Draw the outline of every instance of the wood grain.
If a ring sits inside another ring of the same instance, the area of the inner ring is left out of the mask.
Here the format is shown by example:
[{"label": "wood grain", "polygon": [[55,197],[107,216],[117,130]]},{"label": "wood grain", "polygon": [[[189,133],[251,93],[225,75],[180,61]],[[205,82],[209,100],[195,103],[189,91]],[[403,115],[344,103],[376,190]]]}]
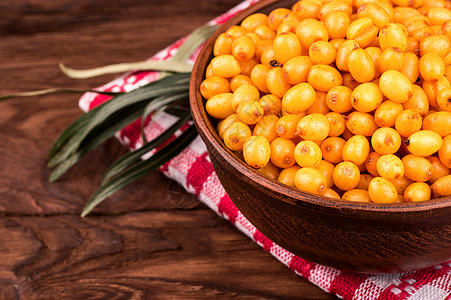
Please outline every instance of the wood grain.
[{"label": "wood grain", "polygon": [[[329,299],[333,298],[290,271],[224,220],[181,190],[176,184],[159,173],[154,173],[122,190],[103,203],[87,218],[79,218],[83,205],[99,184],[103,170],[126,150],[114,139],[108,141],[86,157],[56,183],[49,184],[47,180],[50,171],[46,166],[46,157],[51,144],[64,127],[81,115],[77,103],[79,94],[55,94],[45,96],[11,100],[0,103],[0,299],[209,299],[213,298],[226,299]],[[90,88],[104,84],[116,76],[111,75],[85,80],[73,80],[61,75],[57,66],[59,62],[78,68],[98,67],[106,64],[146,59],[197,27],[238,4],[240,0],[189,1],[91,0],[8,0],[0,3],[0,75],[0,94],[54,87]]]}]

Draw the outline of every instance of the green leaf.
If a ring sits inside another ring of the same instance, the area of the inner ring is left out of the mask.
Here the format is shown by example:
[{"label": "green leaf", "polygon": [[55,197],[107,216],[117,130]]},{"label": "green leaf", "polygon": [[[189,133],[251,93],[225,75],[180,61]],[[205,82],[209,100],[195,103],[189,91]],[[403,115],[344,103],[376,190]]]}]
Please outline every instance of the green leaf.
[{"label": "green leaf", "polygon": [[192,124],[184,133],[156,153],[150,158],[137,163],[125,171],[119,176],[117,176],[103,183],[88,202],[82,212],[81,217],[85,216],[100,203],[110,195],[134,181],[157,169],[159,167],[177,155],[187,147],[194,139],[197,135],[196,127]]},{"label": "green leaf", "polygon": [[187,63],[179,61],[165,61],[155,60],[153,61],[144,61],[128,63],[122,63],[109,65],[96,68],[80,70],[70,68],[61,63],[59,65],[61,71],[67,76],[71,78],[78,79],[83,79],[90,78],[103,75],[108,74],[120,73],[130,71],[144,71],[148,70],[173,72],[182,73],[191,72],[193,66]]},{"label": "green leaf", "polygon": [[185,111],[180,117],[180,119],[156,138],[150,142],[145,144],[140,148],[134,151],[125,154],[111,165],[104,173],[102,183],[106,182],[136,162],[142,159],[142,156],[150,151],[151,151],[166,141],[178,130],[190,119],[191,115],[189,111]]},{"label": "green leaf", "polygon": [[54,93],[83,93],[90,92],[109,95],[113,95],[122,94],[121,92],[118,93],[114,92],[100,91],[92,89],[86,89],[64,88],[49,88],[51,89],[47,89],[25,92],[17,93],[0,96],[0,101],[1,101],[14,98],[25,97],[36,96]]},{"label": "green leaf", "polygon": [[123,112],[128,112],[127,108],[153,101],[157,97],[171,95],[175,93],[186,92],[189,88],[189,73],[173,74],[172,76],[161,79],[127,93],[119,95],[104,103],[84,120],[86,124],[78,129],[70,138],[65,137],[66,144],[57,147],[61,150],[54,153],[50,159],[49,164],[54,166],[63,162],[63,161],[76,154],[80,146],[83,142],[85,138],[99,126],[113,116],[116,118],[125,118],[126,114]]}]

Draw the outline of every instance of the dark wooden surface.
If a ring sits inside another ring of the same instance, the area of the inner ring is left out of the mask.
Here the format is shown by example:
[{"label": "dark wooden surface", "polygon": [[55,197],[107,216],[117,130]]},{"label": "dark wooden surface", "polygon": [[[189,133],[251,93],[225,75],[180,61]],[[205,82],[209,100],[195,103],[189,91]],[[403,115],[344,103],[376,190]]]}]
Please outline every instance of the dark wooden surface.
[{"label": "dark wooden surface", "polygon": [[[125,150],[116,140],[110,140],[90,154],[57,182],[49,185],[46,156],[51,144],[62,129],[82,113],[77,106],[78,94],[54,94],[45,96],[10,100],[0,104],[0,299],[200,299],[204,298],[275,299],[332,299],[320,289],[294,274],[207,207],[199,203],[187,210],[197,201],[182,191],[176,184],[158,173],[154,173],[114,195],[86,218],[79,217],[82,207],[100,182],[102,171]],[[57,65],[61,61],[71,67],[84,68],[146,59],[200,25],[238,4],[240,0],[191,1],[97,0],[7,0],[0,2],[0,94],[54,87],[88,88],[100,85],[114,79],[113,75],[83,80],[68,79],[59,72]]]}]

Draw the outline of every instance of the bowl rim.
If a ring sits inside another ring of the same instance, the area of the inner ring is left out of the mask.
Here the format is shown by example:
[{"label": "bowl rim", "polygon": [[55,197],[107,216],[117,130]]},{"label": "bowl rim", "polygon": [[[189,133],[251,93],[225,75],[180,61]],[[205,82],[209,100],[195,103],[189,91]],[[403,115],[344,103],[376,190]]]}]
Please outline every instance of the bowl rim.
[{"label": "bowl rim", "polygon": [[247,179],[254,182],[251,178],[257,178],[259,187],[282,195],[279,200],[297,206],[302,206],[321,211],[344,215],[351,215],[373,219],[380,219],[394,214],[409,218],[422,216],[431,217],[438,215],[451,214],[451,196],[420,202],[398,203],[385,204],[381,203],[374,203],[352,202],[340,199],[335,199],[319,195],[315,195],[295,189],[268,178],[261,174],[241,160],[229,149],[223,143],[210,121],[207,121],[208,116],[205,109],[204,101],[199,89],[201,83],[205,76],[205,72],[208,62],[212,57],[213,44],[217,37],[231,26],[239,23],[247,16],[279,2],[297,2],[284,0],[262,0],[237,13],[219,27],[215,32],[205,43],[199,53],[194,65],[190,80],[190,88],[189,92],[190,104],[193,120],[202,139],[208,141],[220,155],[229,163],[231,167]]}]

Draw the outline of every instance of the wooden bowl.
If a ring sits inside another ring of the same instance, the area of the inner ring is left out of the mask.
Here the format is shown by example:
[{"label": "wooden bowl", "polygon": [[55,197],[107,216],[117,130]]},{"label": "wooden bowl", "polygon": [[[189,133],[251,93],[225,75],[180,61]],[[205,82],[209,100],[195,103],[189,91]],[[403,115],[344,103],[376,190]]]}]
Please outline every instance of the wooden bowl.
[{"label": "wooden bowl", "polygon": [[216,132],[215,125],[205,111],[205,100],[198,91],[211,57],[215,39],[231,25],[238,24],[247,16],[256,12],[269,12],[278,7],[289,7],[296,1],[263,0],[236,15],[218,29],[203,48],[194,66],[190,89],[190,102],[193,118],[199,133],[206,145],[214,168],[224,188],[234,203],[247,219],[259,230],[270,239],[287,250],[309,261],[344,270],[372,273],[404,272],[435,265],[451,259],[451,197],[443,198],[420,203],[380,204],[372,203],[353,203],[310,194],[293,189],[263,176],[247,165],[226,147]]}]

